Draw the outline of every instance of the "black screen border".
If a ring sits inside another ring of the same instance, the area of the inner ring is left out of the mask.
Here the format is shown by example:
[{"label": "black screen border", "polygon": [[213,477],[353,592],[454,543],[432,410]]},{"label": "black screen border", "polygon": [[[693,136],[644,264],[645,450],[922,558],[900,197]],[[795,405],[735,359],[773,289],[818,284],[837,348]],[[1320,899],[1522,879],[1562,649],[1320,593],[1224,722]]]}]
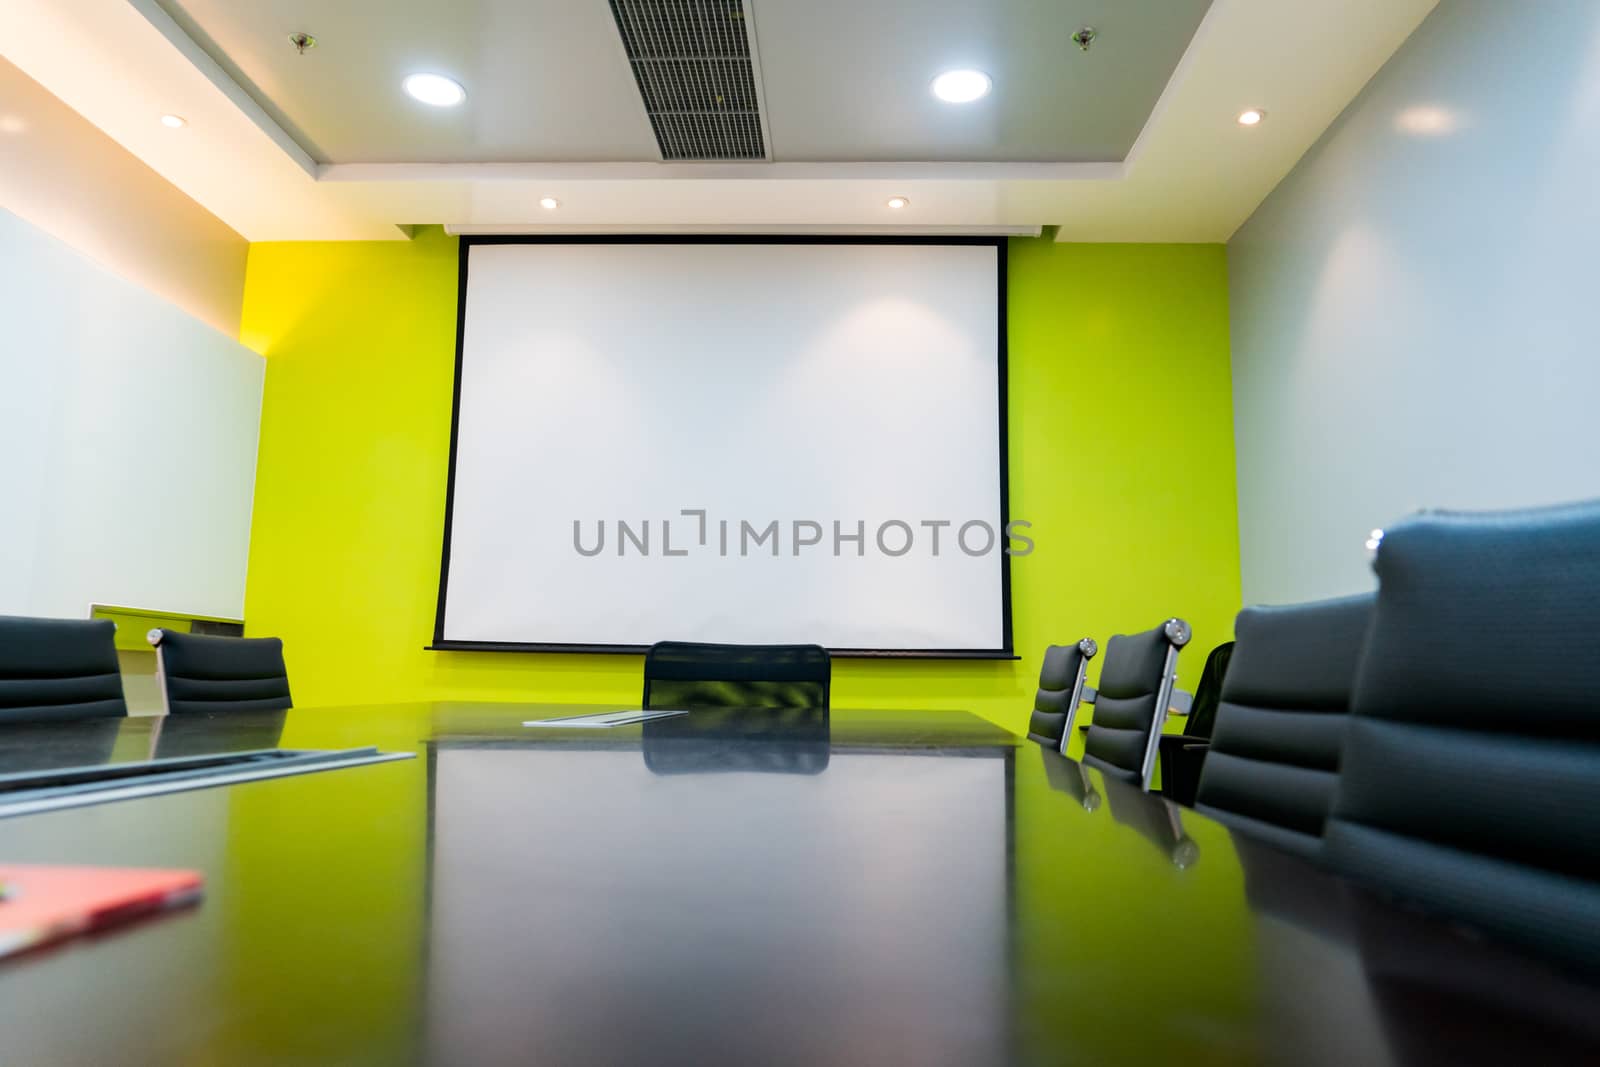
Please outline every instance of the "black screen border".
[{"label": "black screen border", "polygon": [[450,441],[439,584],[433,639],[427,651],[583,653],[588,654],[643,654],[650,646],[640,645],[449,640],[444,637],[456,477],[469,265],[472,247],[511,244],[580,244],[887,245],[992,247],[996,252],[999,462],[1001,533],[1002,648],[994,649],[922,649],[828,648],[830,655],[843,658],[982,660],[1015,660],[1012,613],[1011,565],[1004,530],[1011,522],[1009,509],[1007,240],[1006,236],[789,234],[542,234],[534,235],[467,235],[459,238],[458,290]]}]

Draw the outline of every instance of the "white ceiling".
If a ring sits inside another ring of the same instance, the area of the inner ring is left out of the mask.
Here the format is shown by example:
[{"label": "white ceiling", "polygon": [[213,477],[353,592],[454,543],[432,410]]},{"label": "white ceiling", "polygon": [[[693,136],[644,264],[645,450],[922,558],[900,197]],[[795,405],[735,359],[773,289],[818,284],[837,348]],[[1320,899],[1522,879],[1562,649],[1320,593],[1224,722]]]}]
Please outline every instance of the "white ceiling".
[{"label": "white ceiling", "polygon": [[[772,158],[784,161],[1116,161],[1126,156],[1199,23],[1210,0],[1019,0],[746,0],[746,29],[754,29]],[[319,162],[443,162],[660,161],[606,0],[340,0],[159,0],[163,9]],[[404,75],[420,68],[448,74],[468,88],[470,106],[448,113],[419,107],[396,90]],[[976,106],[953,108],[928,93],[929,80],[940,70],[972,66],[998,74],[994,94]],[[1102,38],[1085,54],[1070,43],[1071,34],[1093,19]],[[286,38],[297,29],[315,33],[319,45],[302,57]]]},{"label": "white ceiling", "polygon": [[[251,240],[403,238],[402,225],[436,223],[475,229],[845,228],[880,227],[996,229],[1057,226],[1059,240],[1225,241],[1436,3],[1429,0],[1213,0],[1002,0],[750,0],[774,163],[661,163],[604,0],[343,0],[13,0],[0,2],[0,53]],[[421,68],[448,70],[469,86],[468,103],[452,111],[427,110],[398,94],[399,76]],[[967,62],[995,75],[994,94],[959,109],[928,98],[927,79],[939,69]],[[1088,55],[1064,38],[1085,21],[1101,33]],[[285,38],[295,29],[317,33],[319,48],[301,58]],[[1234,116],[1251,105],[1268,110],[1266,123],[1241,129]],[[190,124],[177,132],[159,124],[162,113],[182,114]],[[910,207],[891,214],[884,202],[895,194],[911,198]],[[537,206],[546,195],[562,201],[555,213]]]},{"label": "white ceiling", "polygon": [[[773,159],[780,161],[1008,161],[1097,162],[1122,160],[1130,150],[1211,0],[808,0],[746,0],[754,19]],[[994,77],[992,94],[973,105],[950,106],[929,93],[930,78],[943,70],[983,69]],[[1085,25],[1094,25],[1099,37],[1087,54],[1071,43],[1071,35]]]},{"label": "white ceiling", "polygon": [[[179,0],[158,0],[163,10],[319,162],[658,161],[659,155],[606,0]],[[420,106],[400,91],[402,78],[418,69],[446,74],[466,86],[470,103],[456,110]],[[317,47],[300,56],[287,37],[302,30],[316,35]]]}]

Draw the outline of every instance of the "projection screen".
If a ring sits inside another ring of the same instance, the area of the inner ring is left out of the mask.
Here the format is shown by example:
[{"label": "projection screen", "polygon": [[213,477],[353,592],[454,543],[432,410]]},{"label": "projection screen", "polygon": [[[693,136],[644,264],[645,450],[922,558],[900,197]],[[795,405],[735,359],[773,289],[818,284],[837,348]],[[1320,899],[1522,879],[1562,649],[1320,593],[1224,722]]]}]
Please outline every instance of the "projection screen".
[{"label": "projection screen", "polygon": [[1005,457],[1005,246],[992,238],[470,237],[462,239],[454,426],[434,648],[636,650],[660,640],[820,644],[842,654],[1010,656],[1009,557],[1033,547],[1025,522],[1008,523]]}]

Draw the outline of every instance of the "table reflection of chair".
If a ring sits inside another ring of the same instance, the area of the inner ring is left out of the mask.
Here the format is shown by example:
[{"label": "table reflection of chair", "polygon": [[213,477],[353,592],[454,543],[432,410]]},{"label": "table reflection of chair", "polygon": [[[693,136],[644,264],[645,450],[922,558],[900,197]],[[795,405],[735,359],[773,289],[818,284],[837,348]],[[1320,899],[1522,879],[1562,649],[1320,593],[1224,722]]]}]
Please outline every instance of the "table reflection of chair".
[{"label": "table reflection of chair", "polygon": [[1144,792],[1133,785],[1108,777],[1103,783],[1111,816],[1118,823],[1129,827],[1151,842],[1179,869],[1186,869],[1198,862],[1200,851],[1198,844],[1188,836],[1183,826],[1180,807],[1160,796]]},{"label": "table reflection of chair", "polygon": [[1078,762],[1059,756],[1052,752],[1043,753],[1046,781],[1053,790],[1068,794],[1086,811],[1093,812],[1101,806],[1102,796],[1096,789],[1086,769]]},{"label": "table reflection of chair", "polygon": [[278,748],[287,714],[284,710],[229,712],[223,715],[170,715],[162,719],[152,758],[167,758]]},{"label": "table reflection of chair", "polygon": [[[1528,1049],[1538,1048],[1540,1062],[1589,1062],[1600,1043],[1600,1018],[1594,1014],[1592,986],[1554,981],[1546,964],[1441,922],[1421,920],[1414,912],[1394,908],[1381,896],[1329,877],[1305,858],[1235,830],[1230,835],[1244,874],[1246,899],[1254,916],[1289,925],[1337,953],[1349,953],[1366,978],[1365,991],[1381,1039],[1394,1063],[1504,1062],[1525,1058]],[[1352,1001],[1338,1006],[1347,1021],[1362,1017]],[[1272,939],[1258,935],[1257,941],[1265,948]]]},{"label": "table reflection of chair", "polygon": [[1597,1011],[1593,974],[1558,983],[1547,964],[1500,943],[1473,936],[1442,922],[1423,922],[1373,896],[1352,894],[1351,909],[1361,961],[1394,1061],[1400,1063],[1518,1062],[1533,1052],[1540,1063],[1595,1063],[1600,1052],[1600,1015]]},{"label": "table reflection of chair", "polygon": [[701,708],[681,716],[644,722],[642,730],[642,752],[647,769],[659,775],[741,772],[819,775],[828,766],[830,750],[829,712],[824,708]]},{"label": "table reflection of chair", "polygon": [[106,718],[91,721],[26,723],[7,724],[0,732],[0,774],[82,767],[111,762],[115,746],[126,718]]}]

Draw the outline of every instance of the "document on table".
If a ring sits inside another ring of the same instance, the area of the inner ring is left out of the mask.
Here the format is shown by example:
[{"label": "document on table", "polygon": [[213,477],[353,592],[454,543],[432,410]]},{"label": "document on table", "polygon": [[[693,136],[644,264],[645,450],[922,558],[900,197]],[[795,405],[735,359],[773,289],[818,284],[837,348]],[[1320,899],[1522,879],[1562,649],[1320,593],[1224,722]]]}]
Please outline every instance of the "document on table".
[{"label": "document on table", "polygon": [[658,719],[684,715],[688,713],[686,709],[659,709],[649,710],[630,709],[613,712],[595,713],[567,717],[524,721],[522,725],[526,727],[567,728],[609,728]]}]

